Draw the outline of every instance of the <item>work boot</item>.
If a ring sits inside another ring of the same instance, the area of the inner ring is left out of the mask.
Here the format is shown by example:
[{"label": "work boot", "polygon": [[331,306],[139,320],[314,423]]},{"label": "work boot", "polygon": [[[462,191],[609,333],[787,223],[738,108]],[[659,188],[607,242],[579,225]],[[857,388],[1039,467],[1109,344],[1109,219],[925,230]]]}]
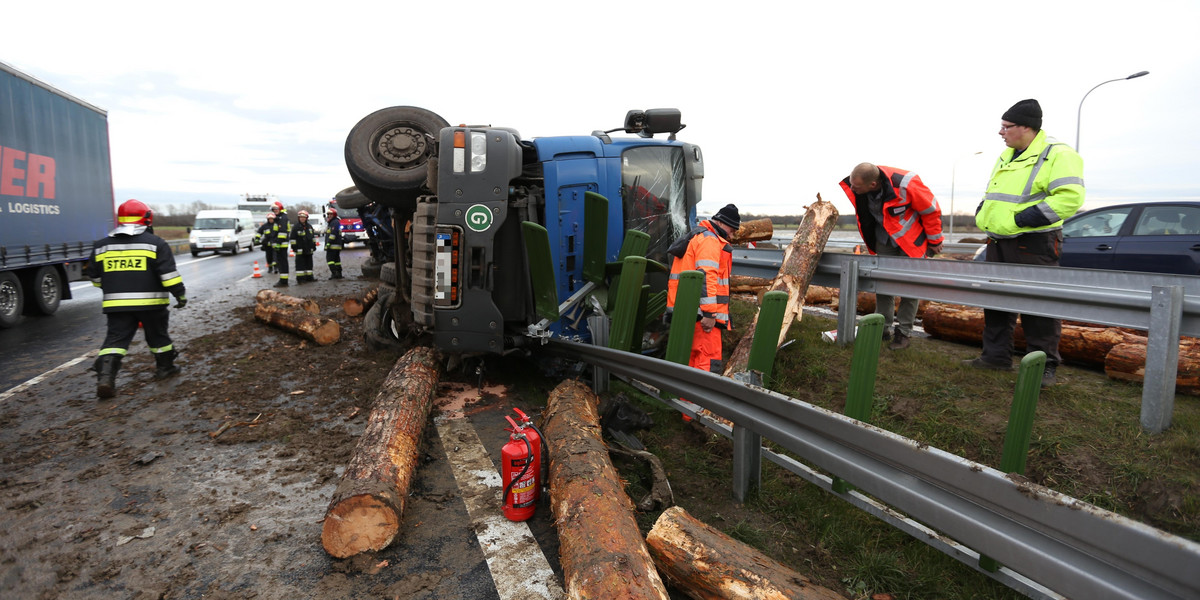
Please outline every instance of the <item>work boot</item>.
[{"label": "work boot", "polygon": [[96,392],[98,397],[102,399],[113,398],[116,394],[116,388],[115,379],[120,367],[122,356],[118,354],[105,354],[107,355],[98,356],[93,367],[98,375],[98,379]]},{"label": "work boot", "polygon": [[909,347],[910,343],[910,339],[908,335],[906,335],[898,330],[896,330],[892,340],[887,347],[891,350],[901,350]]},{"label": "work boot", "polygon": [[1040,387],[1044,389],[1052,387],[1057,384],[1056,375],[1056,365],[1046,364],[1042,377]]},{"label": "work boot", "polygon": [[1012,371],[1013,369],[1011,363],[995,363],[987,361],[981,356],[971,359],[962,361],[963,366],[982,369],[1002,371]]},{"label": "work boot", "polygon": [[276,287],[288,287],[289,283],[287,279],[282,279],[282,278],[273,286]]},{"label": "work boot", "polygon": [[156,371],[154,375],[154,380],[162,380],[177,374],[181,372],[181,368],[174,364],[174,360],[178,355],[178,351],[173,349],[168,351],[155,354],[156,366]]}]

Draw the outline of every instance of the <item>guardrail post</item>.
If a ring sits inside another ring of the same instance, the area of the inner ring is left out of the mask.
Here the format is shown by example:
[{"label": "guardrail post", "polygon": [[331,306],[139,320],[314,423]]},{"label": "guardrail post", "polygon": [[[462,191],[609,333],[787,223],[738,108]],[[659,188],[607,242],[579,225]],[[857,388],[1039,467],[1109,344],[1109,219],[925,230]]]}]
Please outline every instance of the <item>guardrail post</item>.
[{"label": "guardrail post", "polygon": [[700,271],[693,270],[681,272],[676,294],[675,306],[672,313],[665,360],[686,366],[689,362],[695,327],[695,319],[699,306],[699,300],[704,274]]},{"label": "guardrail post", "polygon": [[787,292],[777,290],[768,292],[762,298],[747,364],[748,370],[762,372],[762,380],[768,380],[771,376],[780,338],[780,334],[783,324],[783,318],[789,296]]},{"label": "guardrail post", "polygon": [[[1043,351],[1035,351],[1025,355],[1021,361],[1007,428],[1000,466],[1002,472],[1024,475],[1029,445],[1037,403],[1040,393],[1041,378],[1045,368],[1046,356]],[[981,554],[979,560],[979,567],[993,573],[1001,566],[996,560]]]},{"label": "guardrail post", "polygon": [[[856,338],[851,365],[847,397],[844,414],[862,422],[869,422],[870,413],[875,385],[883,328],[883,315],[876,313],[864,316],[858,326],[860,335]],[[832,489],[838,493],[845,493],[850,490],[850,485],[844,480],[835,476],[832,481]]]},{"label": "guardrail post", "polygon": [[616,291],[617,297],[610,333],[610,348],[629,352],[633,347],[633,336],[635,331],[639,329],[635,323],[642,294],[642,287],[646,265],[646,258],[637,256],[629,256],[624,259],[621,271],[621,280]]},{"label": "guardrail post", "polygon": [[732,428],[733,438],[732,442],[733,458],[733,496],[736,502],[745,503],[751,491],[759,489],[761,485],[762,441],[761,435],[735,423]]},{"label": "guardrail post", "polygon": [[1140,421],[1142,428],[1149,433],[1155,434],[1160,433],[1169,427],[1172,419],[1178,366],[1179,335],[1183,309],[1183,288],[1179,286],[1151,286],[1150,318],[1147,341],[1145,373],[1143,381],[1143,394]]},{"label": "guardrail post", "polygon": [[837,345],[844,346],[851,343],[855,340],[855,326],[857,306],[858,280],[859,260],[849,260],[843,266],[840,276],[838,318]]},{"label": "guardrail post", "polygon": [[[608,347],[609,319],[606,315],[592,315],[587,318],[588,328],[591,334],[592,345]],[[608,370],[598,366],[592,365],[593,374],[592,391],[599,394],[609,391],[610,375]]]}]

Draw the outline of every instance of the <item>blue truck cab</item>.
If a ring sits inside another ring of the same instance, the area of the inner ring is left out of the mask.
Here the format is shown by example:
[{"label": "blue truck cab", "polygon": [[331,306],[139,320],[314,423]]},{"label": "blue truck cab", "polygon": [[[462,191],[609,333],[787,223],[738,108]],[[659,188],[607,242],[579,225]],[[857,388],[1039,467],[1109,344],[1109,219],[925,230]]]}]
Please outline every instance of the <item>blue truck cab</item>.
[{"label": "blue truck cab", "polygon": [[[529,326],[538,321],[529,264],[548,261],[552,267],[556,297],[562,302],[577,295],[585,286],[583,253],[588,232],[603,231],[605,261],[617,261],[627,230],[644,231],[651,239],[645,258],[669,266],[667,246],[692,228],[701,191],[703,164],[700,147],[674,139],[682,126],[678,109],[630,110],[621,128],[584,135],[523,139],[516,130],[500,127],[459,126],[439,128],[430,155],[430,165],[421,190],[410,203],[356,178],[356,184],[369,197],[391,203],[399,225],[411,205],[411,247],[406,260],[411,284],[410,308],[414,325],[431,335],[436,348],[458,352],[500,353],[529,344]],[[544,226],[549,238],[549,256],[530,256],[523,239],[522,222]],[[587,226],[585,208],[588,191],[608,199],[604,227]],[[582,319],[563,319],[548,325],[553,334],[580,339],[588,336]],[[656,289],[666,288],[666,272],[657,272],[646,282]],[[611,137],[617,130],[634,136]],[[348,140],[347,155],[349,167],[352,154]],[[412,148],[407,142],[393,146]]]}]

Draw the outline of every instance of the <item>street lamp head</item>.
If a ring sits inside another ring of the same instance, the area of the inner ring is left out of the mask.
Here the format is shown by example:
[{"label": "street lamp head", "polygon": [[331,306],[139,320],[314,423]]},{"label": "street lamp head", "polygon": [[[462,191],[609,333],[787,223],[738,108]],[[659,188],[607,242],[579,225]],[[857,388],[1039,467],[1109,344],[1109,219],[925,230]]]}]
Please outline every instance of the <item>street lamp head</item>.
[{"label": "street lamp head", "polygon": [[1147,71],[1142,71],[1135,73],[1125,78],[1126,80],[1141,77],[1149,74],[1149,72]]}]

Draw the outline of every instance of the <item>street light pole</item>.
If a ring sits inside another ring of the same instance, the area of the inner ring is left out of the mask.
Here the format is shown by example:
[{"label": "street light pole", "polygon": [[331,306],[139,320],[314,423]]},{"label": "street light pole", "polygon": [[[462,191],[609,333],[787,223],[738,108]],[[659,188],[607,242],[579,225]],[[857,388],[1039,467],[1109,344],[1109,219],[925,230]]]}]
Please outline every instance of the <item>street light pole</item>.
[{"label": "street light pole", "polygon": [[953,241],[949,238],[953,236],[954,220],[954,201],[955,179],[957,164],[962,160],[969,157],[982,154],[982,151],[976,151],[976,152],[963,156],[956,160],[952,168],[952,180],[950,206],[949,231],[947,237],[947,242]]},{"label": "street light pole", "polygon": [[1082,106],[1088,95],[1097,88],[1105,84],[1113,82],[1132,79],[1144,76],[1150,73],[1147,71],[1141,71],[1126,77],[1105,81],[1098,84],[1088,91],[1081,100],[1077,113],[1077,133],[1076,138],[1075,151],[1078,152],[1079,148]]}]

